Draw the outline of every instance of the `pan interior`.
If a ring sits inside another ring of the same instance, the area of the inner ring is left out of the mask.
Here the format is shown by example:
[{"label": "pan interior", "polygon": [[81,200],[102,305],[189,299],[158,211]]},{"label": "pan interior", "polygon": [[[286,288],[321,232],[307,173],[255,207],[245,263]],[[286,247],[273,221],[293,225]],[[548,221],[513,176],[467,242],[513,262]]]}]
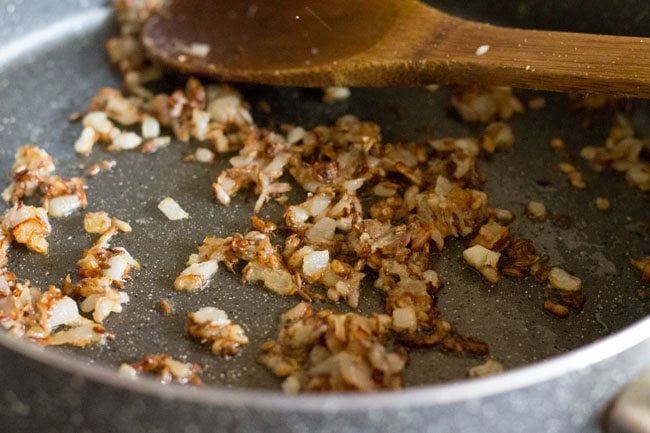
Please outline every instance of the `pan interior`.
[{"label": "pan interior", "polygon": [[[256,362],[260,343],[275,336],[280,314],[296,303],[298,299],[275,296],[254,285],[242,285],[238,276],[221,269],[208,288],[198,293],[174,293],[172,282],[205,234],[223,236],[247,230],[255,198],[250,193],[237,196],[229,208],[214,203],[209,187],[212,180],[228,163],[223,157],[214,166],[180,161],[198,145],[176,142],[152,155],[129,152],[111,154],[97,148],[89,158],[75,157],[72,146],[80,131],[80,124],[66,122],[70,113],[84,110],[91,97],[103,86],[120,86],[120,79],[106,61],[102,44],[116,29],[107,22],[38,49],[31,49],[0,71],[0,171],[6,180],[16,147],[33,142],[47,150],[56,160],[58,174],[67,177],[83,174],[83,167],[108,158],[117,160],[117,168],[88,180],[89,211],[102,210],[131,222],[134,233],[118,236],[115,245],[122,245],[144,266],[125,287],[131,298],[123,313],[109,316],[104,325],[118,337],[104,346],[84,349],[54,348],[48,350],[71,351],[88,362],[115,366],[124,361],[134,361],[146,353],[165,353],[205,365],[204,380],[220,386],[278,389],[279,381]],[[484,161],[490,205],[511,209],[517,216],[511,230],[530,239],[557,264],[582,278],[587,301],[584,311],[561,321],[542,312],[542,287],[532,281],[512,282],[505,279],[493,287],[461,263],[465,240],[451,241],[442,254],[435,254],[434,263],[445,284],[438,298],[442,314],[462,333],[488,342],[492,357],[511,369],[578,348],[623,328],[647,315],[643,302],[638,299],[639,275],[629,264],[629,258],[647,255],[650,221],[647,195],[628,187],[620,176],[594,174],[577,154],[582,146],[603,144],[613,113],[568,113],[565,95],[543,94],[548,104],[545,109],[517,116],[510,122],[518,139],[513,150]],[[288,122],[306,126],[331,123],[339,116],[350,113],[380,123],[385,139],[391,141],[480,134],[481,127],[460,122],[446,113],[447,90],[432,93],[418,88],[354,89],[350,99],[330,105],[320,102],[320,91],[289,88],[239,86],[252,107],[257,124],[275,126]],[[83,231],[82,213],[54,221],[48,257],[12,248],[10,268],[37,286],[58,285],[66,274],[76,272],[76,262],[92,241]],[[208,348],[186,338],[183,329],[186,313],[208,305],[218,306],[246,328],[252,343],[238,356],[225,360],[212,356]],[[481,359],[451,356],[436,350],[413,350],[405,376],[407,386],[437,383],[464,377],[467,368],[482,363]],[[553,166],[563,158],[548,146],[550,138],[564,137],[570,153],[590,185],[586,193],[572,190]],[[569,216],[573,224],[566,230],[549,223],[535,223],[522,215],[528,200],[542,200],[552,212]],[[168,221],[155,207],[166,196],[174,197],[193,217],[180,222]],[[641,136],[650,136],[650,106],[638,101],[632,119]],[[363,290],[361,312],[382,311],[383,299],[369,286]],[[593,203],[597,196],[609,197],[613,206],[609,213],[598,212]],[[175,312],[162,316],[157,305],[161,297],[169,297]],[[277,217],[283,208],[271,204],[261,214]],[[267,101],[273,110],[269,115],[256,108],[261,100]],[[303,195],[295,190],[290,200],[299,201]],[[539,94],[521,92],[523,100]],[[165,85],[172,88],[177,84],[171,79]]]}]

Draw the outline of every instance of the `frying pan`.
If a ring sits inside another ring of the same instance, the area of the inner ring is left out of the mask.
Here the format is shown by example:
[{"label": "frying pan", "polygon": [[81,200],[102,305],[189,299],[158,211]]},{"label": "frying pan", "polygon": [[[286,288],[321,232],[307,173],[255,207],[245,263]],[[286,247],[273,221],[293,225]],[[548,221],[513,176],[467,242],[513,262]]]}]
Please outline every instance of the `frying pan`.
[{"label": "frying pan", "polygon": [[[228,208],[213,203],[209,183],[228,164],[224,157],[213,165],[180,162],[197,145],[176,143],[150,156],[132,152],[109,154],[98,148],[86,159],[75,156],[72,147],[81,126],[65,121],[70,113],[84,110],[91,97],[103,86],[120,86],[120,77],[107,65],[102,42],[117,31],[105,3],[91,0],[0,2],[0,169],[7,177],[16,147],[35,141],[55,157],[58,173],[66,177],[83,174],[84,166],[111,157],[118,167],[89,180],[89,210],[103,210],[133,223],[133,234],[120,235],[115,245],[122,245],[144,266],[125,287],[132,299],[122,314],[111,315],[104,325],[118,337],[105,346],[82,349],[38,347],[0,334],[0,432],[187,432],[498,432],[596,432],[607,403],[621,386],[650,363],[650,324],[644,303],[638,299],[639,275],[629,264],[629,258],[648,255],[650,214],[648,195],[628,187],[620,176],[594,174],[577,155],[582,145],[602,145],[612,120],[612,112],[569,113],[565,95],[521,92],[522,100],[543,95],[548,107],[516,117],[510,122],[518,139],[514,149],[484,162],[490,205],[512,209],[518,217],[511,227],[514,233],[531,238],[552,261],[582,278],[587,301],[583,311],[560,321],[541,310],[543,288],[531,281],[487,284],[461,262],[464,240],[451,241],[443,253],[434,255],[434,266],[445,282],[438,304],[443,314],[462,333],[488,342],[492,356],[509,370],[497,377],[463,380],[467,368],[482,363],[485,359],[452,356],[435,350],[412,350],[405,376],[406,390],[368,395],[319,394],[290,397],[279,393],[279,381],[255,361],[260,343],[275,336],[280,314],[298,301],[273,295],[254,285],[242,285],[238,277],[222,269],[206,290],[196,293],[174,293],[170,284],[206,234],[223,236],[248,229],[253,204],[252,195],[240,194]],[[254,108],[262,99],[272,106],[270,115],[253,108],[257,123],[273,127],[286,122],[309,126],[328,124],[347,112],[380,123],[386,140],[422,139],[427,137],[478,135],[481,127],[460,122],[446,112],[447,90],[431,93],[419,88],[354,89],[351,99],[331,105],[323,104],[316,90],[254,86],[239,86]],[[437,1],[434,6],[462,15],[510,25],[648,36],[648,3],[636,1],[582,8],[579,2],[562,2],[552,9],[546,2],[506,2],[498,12],[478,1],[461,4]],[[60,283],[93,240],[83,232],[82,213],[54,221],[48,257],[12,249],[10,268],[39,287]],[[217,305],[245,327],[252,343],[233,359],[220,359],[182,333],[186,313],[208,305]],[[203,377],[209,386],[202,388],[162,385],[151,379],[132,380],[116,375],[118,363],[137,360],[145,353],[165,353],[205,365]],[[546,144],[555,136],[563,137],[590,187],[585,193],[572,190],[554,167],[562,158]],[[522,215],[528,200],[542,200],[553,213],[570,217],[570,228],[530,221]],[[191,215],[189,221],[169,222],[155,207],[164,196],[173,196]],[[631,116],[640,136],[650,136],[650,105],[636,100]],[[369,287],[363,290],[361,313],[383,310],[382,297]],[[592,201],[598,196],[609,196],[614,208],[607,214],[597,211]],[[160,297],[169,297],[175,312],[163,316],[157,307]],[[261,215],[279,217],[283,208],[270,205]],[[161,89],[172,89],[179,83],[170,76]],[[297,190],[290,199],[301,200]]]}]

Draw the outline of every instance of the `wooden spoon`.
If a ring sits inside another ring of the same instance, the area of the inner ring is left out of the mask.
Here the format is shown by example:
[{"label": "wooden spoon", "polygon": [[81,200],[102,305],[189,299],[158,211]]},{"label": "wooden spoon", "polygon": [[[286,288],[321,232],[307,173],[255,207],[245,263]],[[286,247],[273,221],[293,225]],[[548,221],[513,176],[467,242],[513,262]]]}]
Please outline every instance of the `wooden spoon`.
[{"label": "wooden spoon", "polygon": [[436,83],[477,83],[559,91],[580,91],[650,98],[650,38],[597,35],[504,28],[470,21],[447,15],[416,0],[327,0],[239,1],[171,0],[168,7],[148,20],[143,31],[143,42],[150,55],[181,71],[229,81],[301,86],[363,86],[418,85]]}]

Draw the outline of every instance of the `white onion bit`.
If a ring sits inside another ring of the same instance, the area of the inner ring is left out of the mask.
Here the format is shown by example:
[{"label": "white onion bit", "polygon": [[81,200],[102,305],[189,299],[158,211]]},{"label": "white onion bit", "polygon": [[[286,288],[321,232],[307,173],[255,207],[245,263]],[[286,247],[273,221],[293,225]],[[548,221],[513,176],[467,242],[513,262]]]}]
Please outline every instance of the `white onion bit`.
[{"label": "white onion bit", "polygon": [[175,221],[185,219],[189,217],[189,214],[181,208],[179,204],[176,201],[170,197],[167,197],[158,204],[158,209],[170,220]]}]

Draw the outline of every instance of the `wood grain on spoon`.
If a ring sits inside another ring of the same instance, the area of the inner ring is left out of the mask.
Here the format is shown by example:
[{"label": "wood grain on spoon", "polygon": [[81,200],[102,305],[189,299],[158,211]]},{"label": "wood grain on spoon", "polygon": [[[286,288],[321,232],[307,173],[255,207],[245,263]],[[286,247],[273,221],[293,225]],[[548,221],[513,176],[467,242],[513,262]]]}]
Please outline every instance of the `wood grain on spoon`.
[{"label": "wood grain on spoon", "polygon": [[[180,71],[230,81],[301,86],[363,86],[418,85],[436,83],[477,83],[546,90],[592,92],[650,98],[650,38],[597,35],[504,28],[465,20],[442,13],[415,0],[330,0],[238,1],[170,0],[169,8],[148,20],[143,33],[143,41],[150,54]],[[206,56],[195,56],[189,48],[195,43],[208,45],[210,49]]]}]

